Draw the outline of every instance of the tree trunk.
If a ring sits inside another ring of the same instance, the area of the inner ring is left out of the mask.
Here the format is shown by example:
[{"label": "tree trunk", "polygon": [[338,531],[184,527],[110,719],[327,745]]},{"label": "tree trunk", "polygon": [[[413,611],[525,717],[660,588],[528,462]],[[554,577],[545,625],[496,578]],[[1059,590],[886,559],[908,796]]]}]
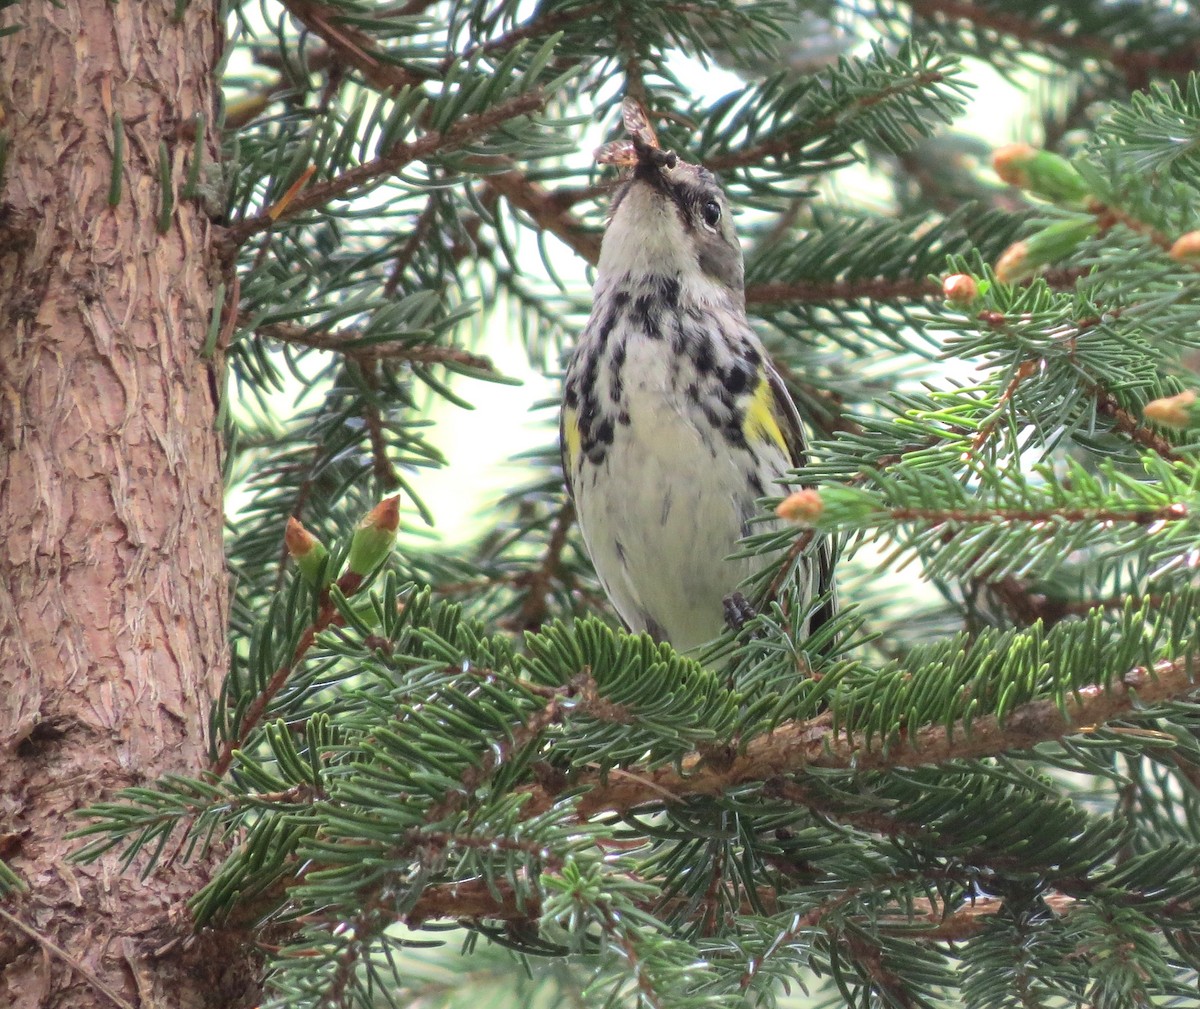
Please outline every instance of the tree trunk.
[{"label": "tree trunk", "polygon": [[[198,203],[178,198],[195,145],[180,132],[201,113],[211,131],[215,107],[214,67],[222,40],[215,1],[29,0],[0,12],[0,26],[23,26],[0,40],[0,132],[7,140],[7,165],[0,180],[0,791],[0,854],[29,884],[28,894],[0,901],[0,1006],[236,1006],[251,998],[246,961],[235,949],[215,950],[216,937],[193,937],[183,902],[203,880],[203,866],[171,865],[142,882],[111,853],[91,866],[70,865],[72,810],[169,771],[194,774],[205,765],[208,707],[226,666],[226,596],[221,537],[221,480],[212,368],[201,355],[219,279],[210,223]],[[159,150],[165,145],[175,199],[164,222]],[[117,116],[125,125],[119,196],[112,186]]]}]

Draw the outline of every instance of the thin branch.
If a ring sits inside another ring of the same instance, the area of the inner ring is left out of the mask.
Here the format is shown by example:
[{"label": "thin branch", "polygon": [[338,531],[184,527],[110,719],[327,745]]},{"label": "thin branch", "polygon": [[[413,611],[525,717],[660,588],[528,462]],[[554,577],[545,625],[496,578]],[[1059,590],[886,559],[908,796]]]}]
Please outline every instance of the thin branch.
[{"label": "thin branch", "polygon": [[444,76],[456,61],[466,61],[481,56],[490,56],[508,51],[518,44],[529,39],[553,34],[611,8],[611,3],[602,1],[556,11],[550,10],[525,22],[503,35],[478,44],[460,54],[444,57],[438,69]]},{"label": "thin branch", "polygon": [[513,921],[536,920],[541,915],[541,907],[534,894],[524,894],[521,901],[511,885],[495,886],[492,881],[477,879],[453,884],[436,884],[425,887],[415,905],[403,918],[405,925],[416,928],[429,921],[453,919],[476,921],[484,919]]},{"label": "thin branch", "polygon": [[399,89],[420,86],[426,79],[426,75],[416,74],[386,59],[376,40],[366,33],[344,22],[343,12],[313,0],[281,0],[284,7],[300,22],[313,33],[325,41],[331,51],[342,61],[357,69],[371,86],[380,90]]},{"label": "thin branch", "polygon": [[883,510],[886,517],[898,522],[920,521],[933,525],[954,524],[960,525],[992,522],[1047,524],[1057,522],[1086,523],[1128,523],[1144,525],[1187,519],[1191,516],[1183,503],[1173,503],[1159,508],[1127,511],[1099,508],[1069,508],[1032,510],[1013,508],[990,508],[977,510],[902,507]]},{"label": "thin branch", "polygon": [[575,510],[573,502],[568,498],[559,509],[554,519],[550,535],[542,561],[535,570],[529,572],[524,584],[526,594],[518,613],[512,621],[513,629],[532,630],[539,628],[545,619],[547,611],[546,599],[552,581],[557,575],[569,532],[575,520]]},{"label": "thin branch", "polygon": [[1098,383],[1092,383],[1088,389],[1096,400],[1098,411],[1102,414],[1111,418],[1116,429],[1126,434],[1135,442],[1153,450],[1164,459],[1171,461],[1176,459],[1174,446],[1159,434],[1141,423],[1123,408],[1119,404],[1118,400]]},{"label": "thin branch", "polygon": [[383,296],[390,299],[397,293],[404,271],[411,263],[422,246],[426,241],[428,232],[437,218],[437,198],[435,193],[429,197],[411,232],[397,253],[382,290]]},{"label": "thin branch", "polygon": [[[354,327],[333,331],[315,331],[294,323],[272,323],[258,326],[254,329],[258,335],[297,346],[340,353],[363,363],[385,360],[410,362],[416,364],[453,364],[494,374],[495,368],[490,359],[453,346],[415,345],[392,340],[355,345],[364,339],[362,332]],[[244,316],[239,321],[240,325],[247,326],[252,324],[250,317]]]},{"label": "thin branch", "polygon": [[763,955],[752,960],[739,982],[739,987],[743,992],[748,988],[766,961],[778,951],[796,939],[802,932],[815,927],[830,913],[844,905],[857,896],[860,891],[858,887],[850,887],[837,897],[826,900],[802,915],[797,915],[789,928],[775,938],[772,944]]},{"label": "thin branch", "polygon": [[[814,767],[866,770],[921,766],[998,755],[1090,730],[1106,721],[1129,715],[1142,706],[1185,696],[1197,688],[1192,675],[1200,657],[1191,656],[1131,669],[1117,683],[1089,685],[1069,694],[1060,705],[1055,699],[1036,700],[1017,707],[1001,721],[991,715],[949,725],[930,725],[883,744],[852,733],[834,734],[829,713],[807,721],[782,723],[774,732],[750,741],[743,752],[720,766],[709,765],[699,753],[681,760],[679,771],[667,766],[618,777],[590,772],[576,776],[568,786],[580,795],[577,814],[584,819],[605,811],[625,811],[670,797],[679,802],[693,796],[718,796],[742,784],[765,781]],[[523,809],[530,817],[554,805],[559,796],[540,785],[529,786],[530,800]]]},{"label": "thin branch", "polygon": [[914,14],[927,20],[965,20],[980,28],[989,28],[1012,37],[1025,44],[1034,43],[1064,51],[1084,52],[1108,62],[1122,71],[1131,87],[1136,88],[1145,82],[1149,74],[1156,72],[1181,76],[1193,70],[1200,59],[1200,47],[1192,42],[1173,50],[1129,49],[1103,37],[1082,33],[1071,33],[1053,27],[1053,22],[1044,20],[1034,21],[999,7],[984,8],[969,0],[909,0],[909,5]]},{"label": "thin branch", "polygon": [[[234,735],[225,741],[219,754],[209,769],[213,777],[220,778],[230,767],[235,751],[243,747],[250,733],[261,721],[271,701],[284,686],[314,644],[319,633],[330,628],[344,626],[344,619],[331,600],[325,590],[317,616],[302,632],[289,660],[278,668],[246,709]],[[335,585],[347,597],[352,596],[360,587],[364,579],[362,575],[347,571],[339,577]]]},{"label": "thin branch", "polygon": [[542,89],[536,88],[475,115],[465,116],[444,132],[428,133],[414,141],[397,143],[384,154],[310,187],[290,202],[283,212],[274,217],[266,210],[226,228],[222,243],[227,254],[231,254],[252,236],[272,228],[278,219],[285,219],[315,209],[393,174],[413,162],[458,149],[509,121],[544,108],[546,97]]},{"label": "thin branch", "polygon": [[601,236],[589,228],[558,201],[553,194],[515,168],[510,170],[487,175],[482,180],[484,187],[504,197],[508,202],[528,215],[540,229],[551,232],[586,261],[594,266],[599,260]]},{"label": "thin branch", "polygon": [[371,448],[373,473],[380,485],[390,491],[400,486],[401,480],[388,452],[383,416],[378,406],[378,395],[380,384],[380,378],[377,363],[366,364],[356,362],[364,385],[369,391],[369,397],[364,399],[364,419]]},{"label": "thin branch", "polygon": [[791,302],[822,303],[867,300],[908,301],[942,297],[941,284],[927,278],[901,278],[866,277],[842,280],[814,281],[766,282],[749,286],[746,290],[747,304],[766,304]]},{"label": "thin branch", "polygon": [[1024,360],[1018,367],[1013,377],[1001,395],[991,416],[982,426],[967,451],[968,456],[975,455],[988,441],[999,425],[1005,413],[1007,405],[1014,395],[1023,381],[1037,373],[1041,362],[1036,358]]},{"label": "thin branch", "polygon": [[[1051,627],[1069,616],[1084,616],[1094,609],[1118,610],[1123,608],[1131,598],[1141,598],[1126,594],[1096,599],[1065,600],[1032,591],[1028,583],[1011,575],[986,584],[987,591],[1001,603],[1017,623],[1026,626],[1040,620],[1047,627]],[[1162,596],[1150,595],[1147,600],[1151,607],[1158,608],[1161,604]]]},{"label": "thin branch", "polygon": [[636,980],[641,997],[652,1009],[661,1009],[663,1003],[659,994],[643,965],[636,944],[634,931],[625,919],[614,914],[606,902],[597,905],[601,913],[605,930],[613,937],[623,953],[629,972]]}]

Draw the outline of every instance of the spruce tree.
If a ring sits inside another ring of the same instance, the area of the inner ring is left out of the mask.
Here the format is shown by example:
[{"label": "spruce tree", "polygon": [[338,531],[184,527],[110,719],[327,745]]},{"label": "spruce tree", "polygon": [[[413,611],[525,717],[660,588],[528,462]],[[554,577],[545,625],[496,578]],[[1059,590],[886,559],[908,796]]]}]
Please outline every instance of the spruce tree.
[{"label": "spruce tree", "polygon": [[[295,1007],[486,1003],[637,1006],[1125,1007],[1196,1004],[1200,913],[1200,717],[1193,666],[1200,657],[1200,471],[1194,357],[1200,338],[1200,19],[1177,3],[948,1],[787,3],[771,0],[366,3],[356,0],[230,1],[219,161],[196,142],[177,200],[197,201],[220,219],[224,271],[203,349],[227,364],[220,420],[228,480],[232,664],[212,713],[209,763],[92,805],[78,821],[82,859],[116,848],[142,874],[179,859],[211,862],[211,879],[186,906],[194,927],[243,936],[264,959],[264,1005]],[[745,549],[795,559],[819,533],[839,537],[841,615],[807,642],[783,566],[763,574],[772,600],[697,659],[622,631],[591,573],[559,471],[554,404],[544,404],[544,445],[522,456],[505,500],[481,513],[473,546],[452,550],[408,530],[436,517],[422,498],[422,478],[452,451],[429,421],[431,399],[469,403],[479,382],[504,380],[487,355],[499,330],[517,330],[534,365],[555,377],[590,304],[583,264],[595,263],[614,171],[593,162],[594,146],[620,136],[618,102],[628,94],[650,109],[663,145],[718,172],[740,212],[749,308],[814,437],[807,492],[762,506],[795,520],[788,531],[752,534]],[[1006,78],[981,100],[1024,103],[1023,136],[972,136],[957,125],[986,64]]]}]

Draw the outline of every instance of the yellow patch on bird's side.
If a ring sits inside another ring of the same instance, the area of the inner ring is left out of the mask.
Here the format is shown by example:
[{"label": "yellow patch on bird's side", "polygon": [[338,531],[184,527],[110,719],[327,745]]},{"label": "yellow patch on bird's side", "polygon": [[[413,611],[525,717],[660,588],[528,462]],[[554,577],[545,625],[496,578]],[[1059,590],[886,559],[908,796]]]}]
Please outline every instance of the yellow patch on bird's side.
[{"label": "yellow patch on bird's side", "polygon": [[743,426],[743,433],[748,443],[752,444],[769,441],[775,444],[787,455],[788,446],[774,412],[774,397],[770,384],[765,375],[761,375],[746,410]]},{"label": "yellow patch on bird's side", "polygon": [[582,449],[581,442],[581,436],[577,420],[577,412],[569,408],[564,408],[562,416],[562,429],[568,465],[571,471],[577,469]]}]

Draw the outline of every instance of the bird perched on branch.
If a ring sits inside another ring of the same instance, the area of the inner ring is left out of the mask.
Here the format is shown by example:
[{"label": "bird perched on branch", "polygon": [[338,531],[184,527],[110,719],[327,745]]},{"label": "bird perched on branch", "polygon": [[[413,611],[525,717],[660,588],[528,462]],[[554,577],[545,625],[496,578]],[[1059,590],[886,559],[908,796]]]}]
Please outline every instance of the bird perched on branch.
[{"label": "bird perched on branch", "polygon": [[[726,196],[713,173],[660,148],[641,105],[626,98],[622,112],[628,137],[596,152],[600,162],[628,165],[632,171],[615,193],[601,249],[592,312],[567,369],[560,429],[563,465],[585,543],[606,593],[628,626],[686,652],[719,635],[743,580],[782,559],[781,555],[730,558],[762,509],[759,498],[787,493],[787,471],[805,466],[805,441],[794,404],[745,315],[742,255]],[[832,561],[829,540],[821,539],[792,559],[802,607],[830,588]],[[832,599],[809,619],[808,632],[833,612]]]}]

